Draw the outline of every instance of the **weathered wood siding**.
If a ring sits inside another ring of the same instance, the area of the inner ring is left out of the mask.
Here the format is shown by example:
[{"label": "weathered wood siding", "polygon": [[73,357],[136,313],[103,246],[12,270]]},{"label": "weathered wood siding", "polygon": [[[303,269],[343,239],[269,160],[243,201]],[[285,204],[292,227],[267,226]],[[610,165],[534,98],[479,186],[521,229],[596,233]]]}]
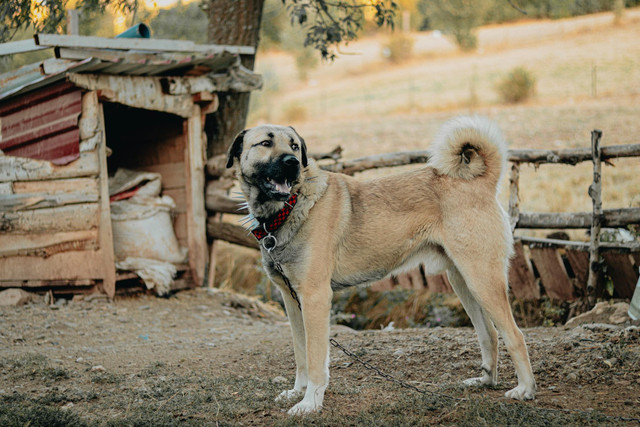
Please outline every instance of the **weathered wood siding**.
[{"label": "weathered wood siding", "polygon": [[[23,116],[23,121],[2,121],[3,141],[13,148],[0,157],[0,272],[0,286],[23,281],[61,281],[68,285],[85,285],[96,280],[102,281],[104,290],[113,296],[115,272],[108,206],[106,155],[102,117],[96,93],[91,92],[84,94],[62,84],[57,90],[49,89],[14,99],[0,106],[0,111],[11,112],[23,106],[40,108]],[[69,116],[73,116],[74,135],[73,148],[60,151],[50,148],[56,145],[46,138],[35,140],[52,129],[58,129],[57,123],[67,121]],[[23,140],[34,146],[42,142],[43,156],[55,157],[56,162],[75,152],[76,159],[64,165],[57,165],[52,161],[21,157],[17,154],[29,155],[34,151],[21,151]],[[37,128],[31,133],[23,125],[28,122]],[[60,104],[62,111],[53,111],[47,107]],[[9,129],[10,139],[5,140],[5,129]],[[42,101],[44,93],[53,98]]]}]

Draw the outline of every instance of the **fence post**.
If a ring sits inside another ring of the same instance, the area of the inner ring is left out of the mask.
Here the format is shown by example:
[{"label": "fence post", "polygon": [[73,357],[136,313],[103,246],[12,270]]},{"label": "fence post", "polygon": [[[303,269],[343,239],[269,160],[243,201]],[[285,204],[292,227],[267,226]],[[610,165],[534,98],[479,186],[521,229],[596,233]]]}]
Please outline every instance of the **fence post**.
[{"label": "fence post", "polygon": [[601,262],[599,254],[600,233],[603,216],[602,207],[601,168],[601,153],[600,142],[602,135],[602,131],[598,130],[593,130],[591,134],[591,144],[593,168],[593,181],[589,188],[588,193],[592,200],[593,210],[592,214],[591,235],[589,250],[589,273],[587,283],[587,298],[590,305],[595,304],[596,289],[598,284],[601,268]]},{"label": "fence post", "polygon": [[512,233],[514,232],[517,224],[519,220],[519,213],[520,215],[519,206],[519,163],[512,163],[510,178],[509,205],[509,213],[511,229]]}]

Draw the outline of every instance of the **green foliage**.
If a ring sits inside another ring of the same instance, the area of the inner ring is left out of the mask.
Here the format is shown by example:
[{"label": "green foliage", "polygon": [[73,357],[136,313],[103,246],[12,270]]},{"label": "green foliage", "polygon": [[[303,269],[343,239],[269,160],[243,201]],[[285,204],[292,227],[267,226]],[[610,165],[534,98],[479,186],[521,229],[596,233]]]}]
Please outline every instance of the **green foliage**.
[{"label": "green foliage", "polygon": [[458,46],[464,51],[469,51],[477,48],[477,39],[474,33],[475,28],[484,23],[484,16],[491,5],[491,0],[422,0],[422,5],[420,9],[429,17],[430,26],[434,29],[440,29],[447,35],[452,36]]},{"label": "green foliage", "polygon": [[150,23],[153,33],[154,38],[166,39],[187,40],[193,41],[197,43],[207,43],[207,33],[208,19],[198,3],[194,2],[185,5],[180,1],[176,6],[170,9],[161,9],[158,14]]},{"label": "green foliage", "polygon": [[532,73],[523,67],[516,67],[505,77],[497,84],[496,89],[502,100],[507,103],[516,103],[523,102],[532,97],[535,93],[536,80]]},{"label": "green foliage", "polygon": [[[39,7],[44,19],[34,19],[31,15],[31,0],[2,0],[0,8],[0,42],[5,42],[14,39],[17,33],[30,27],[36,32],[55,33],[66,32],[66,10],[69,6],[70,0],[50,0],[39,2]],[[135,15],[141,3],[137,0],[80,0],[75,4],[75,8],[80,10],[81,16],[92,17],[105,14],[107,6],[111,6],[115,10]]]},{"label": "green foliage", "polygon": [[292,24],[299,24],[305,31],[304,47],[311,47],[320,52],[323,59],[335,60],[335,47],[341,43],[356,40],[358,32],[363,29],[364,15],[364,10],[369,8],[374,10],[374,21],[379,28],[385,26],[393,28],[397,4],[392,0],[383,0],[373,3],[359,3],[346,1],[306,0],[281,0],[286,5]]},{"label": "green foliage", "polygon": [[401,63],[411,58],[414,42],[412,38],[402,33],[393,33],[383,47],[383,57],[390,62],[395,63]]}]

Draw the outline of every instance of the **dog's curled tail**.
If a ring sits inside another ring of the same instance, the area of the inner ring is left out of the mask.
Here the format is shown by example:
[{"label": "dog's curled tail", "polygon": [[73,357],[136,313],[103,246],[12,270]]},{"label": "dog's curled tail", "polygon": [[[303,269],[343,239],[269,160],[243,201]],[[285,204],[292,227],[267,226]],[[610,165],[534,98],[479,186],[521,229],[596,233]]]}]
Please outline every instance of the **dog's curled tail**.
[{"label": "dog's curled tail", "polygon": [[500,179],[506,167],[507,155],[507,144],[498,126],[487,119],[477,116],[461,116],[450,120],[444,124],[434,140],[429,164],[442,174],[465,180],[470,180],[482,176],[497,186]]}]

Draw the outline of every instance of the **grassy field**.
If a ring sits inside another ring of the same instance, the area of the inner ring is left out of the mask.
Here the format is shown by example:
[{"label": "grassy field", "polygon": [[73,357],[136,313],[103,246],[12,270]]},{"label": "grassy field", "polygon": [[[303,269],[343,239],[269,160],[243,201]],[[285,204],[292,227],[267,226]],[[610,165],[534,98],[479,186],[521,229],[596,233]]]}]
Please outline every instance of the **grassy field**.
[{"label": "grassy field", "polygon": [[[399,65],[385,64],[379,53],[385,38],[367,39],[348,46],[349,52],[360,52],[360,56],[345,56],[310,73],[307,81],[297,81],[292,60],[282,53],[267,54],[259,60],[258,69],[265,77],[265,90],[254,99],[249,125],[271,122],[294,125],[305,138],[312,151],[322,151],[341,145],[346,158],[389,152],[427,148],[432,137],[443,122],[454,115],[471,112],[485,115],[499,123],[513,148],[542,148],[551,149],[589,146],[591,129],[602,129],[604,145],[640,143],[640,43],[640,9],[628,12],[626,24],[614,27],[603,13],[587,19],[541,22],[480,29],[481,50],[471,54],[457,54],[444,38],[437,39],[430,33],[413,35],[416,54],[409,61]],[[575,167],[561,166],[525,167],[521,174],[521,210],[547,212],[590,211],[592,205],[586,191],[591,181],[591,165],[586,163]],[[640,207],[640,160],[618,160],[615,167],[604,167],[603,198],[605,208]],[[534,99],[520,105],[505,105],[500,102],[495,87],[496,83],[516,66],[525,66],[537,78],[537,93]],[[363,175],[368,176],[394,172],[388,170]],[[507,193],[503,191],[501,196],[506,205]]]}]

